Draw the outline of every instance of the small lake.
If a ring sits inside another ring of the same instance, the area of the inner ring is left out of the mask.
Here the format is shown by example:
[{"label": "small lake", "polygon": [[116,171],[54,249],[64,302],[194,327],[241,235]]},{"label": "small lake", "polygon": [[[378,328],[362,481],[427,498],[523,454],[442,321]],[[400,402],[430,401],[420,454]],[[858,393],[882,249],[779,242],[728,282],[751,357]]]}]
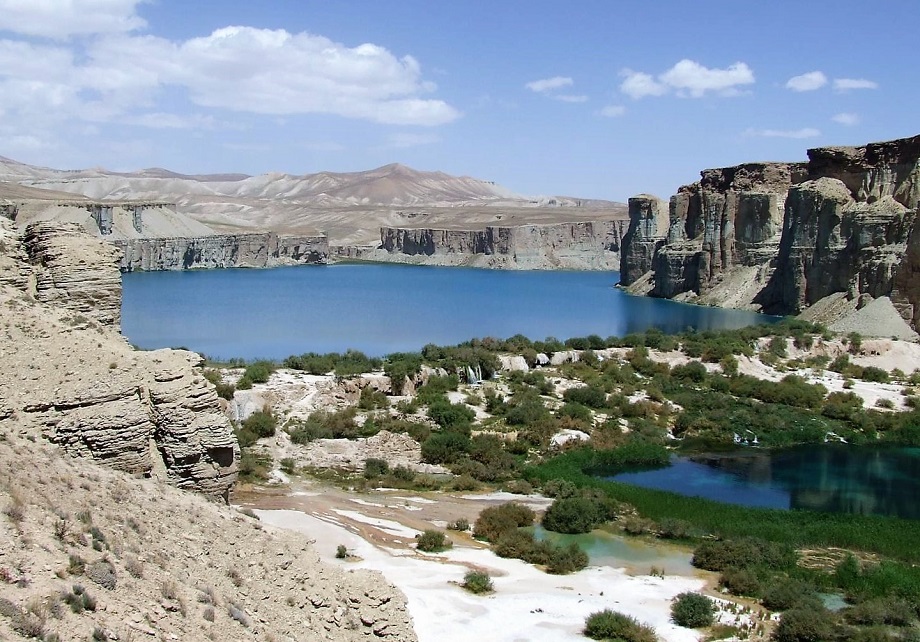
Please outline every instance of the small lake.
[{"label": "small lake", "polygon": [[886,515],[920,520],[920,448],[897,448],[849,447],[841,445],[802,446],[784,451],[675,457],[669,467],[636,473],[623,473],[610,478],[614,481],[747,506],[782,509],[801,509],[840,513]]},{"label": "small lake", "polygon": [[565,534],[548,531],[541,526],[534,526],[533,531],[536,540],[547,540],[558,545],[567,546],[572,543],[578,544],[589,557],[589,563],[594,566],[607,566],[615,568],[624,568],[637,574],[648,574],[653,566],[668,575],[692,576],[696,571],[691,563],[693,553],[661,541],[652,542],[596,529],[584,534]]},{"label": "small lake", "polygon": [[507,338],[520,333],[534,340],[553,336],[561,339],[585,335],[619,336],[653,327],[672,333],[692,327],[700,330],[734,328],[778,319],[749,312],[688,305],[665,300],[630,296],[613,286],[620,280],[618,272],[556,271],[511,271],[376,264],[342,264],[327,266],[128,273],[123,275],[122,333],[134,344],[145,349],[183,346],[215,358],[281,358],[306,352],[342,352],[352,347],[377,357],[396,351],[418,351],[426,344],[452,345],[477,337]]}]

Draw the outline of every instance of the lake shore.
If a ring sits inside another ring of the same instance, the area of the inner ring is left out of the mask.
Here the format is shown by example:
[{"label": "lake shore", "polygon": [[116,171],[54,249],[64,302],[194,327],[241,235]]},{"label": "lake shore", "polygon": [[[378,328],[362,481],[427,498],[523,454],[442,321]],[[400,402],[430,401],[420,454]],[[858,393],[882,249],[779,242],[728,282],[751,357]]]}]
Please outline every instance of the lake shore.
[{"label": "lake shore", "polygon": [[[699,633],[670,623],[670,601],[681,592],[703,590],[706,584],[705,574],[656,576],[632,574],[625,568],[594,566],[570,575],[550,575],[520,560],[500,558],[467,533],[449,532],[454,547],[440,554],[418,553],[412,546],[414,535],[426,527],[443,528],[452,516],[473,520],[480,509],[514,499],[540,510],[550,502],[538,496],[516,496],[505,493],[475,494],[410,493],[405,491],[378,492],[359,495],[331,488],[296,485],[287,494],[242,493],[234,500],[254,509],[264,525],[295,531],[307,537],[324,560],[348,568],[375,569],[405,593],[420,642],[444,642],[480,639],[501,642],[521,640],[544,642],[585,639],[581,632],[588,614],[607,608],[622,611],[654,627],[664,642],[689,642],[699,640]],[[467,570],[486,571],[492,578],[495,592],[482,596],[473,595],[459,587]],[[346,560],[336,559],[337,546],[344,545],[350,554]]]}]

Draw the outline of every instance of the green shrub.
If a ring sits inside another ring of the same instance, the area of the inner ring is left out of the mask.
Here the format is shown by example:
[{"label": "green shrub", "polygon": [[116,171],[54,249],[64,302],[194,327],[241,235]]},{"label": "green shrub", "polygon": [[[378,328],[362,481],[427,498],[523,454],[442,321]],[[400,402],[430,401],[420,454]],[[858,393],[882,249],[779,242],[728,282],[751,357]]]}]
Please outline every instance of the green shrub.
[{"label": "green shrub", "polygon": [[335,557],[338,559],[346,559],[348,555],[347,547],[341,544],[337,546]]},{"label": "green shrub", "polygon": [[456,521],[450,522],[447,526],[448,530],[453,530],[463,532],[470,530],[470,525],[469,521],[465,518],[458,518]]},{"label": "green shrub", "polygon": [[606,406],[606,392],[602,389],[592,386],[584,386],[567,389],[563,394],[564,401],[577,404],[591,408],[601,409]]},{"label": "green shrub", "polygon": [[498,506],[486,508],[481,512],[474,525],[473,536],[491,542],[496,542],[503,533],[522,527],[531,526],[535,518],[534,510],[515,502],[510,502]]},{"label": "green shrub", "polygon": [[453,432],[445,432],[443,433],[434,433],[421,444],[421,452],[423,461],[435,464],[449,464],[457,461],[470,451],[470,440],[467,436]]},{"label": "green shrub", "polygon": [[784,612],[778,626],[774,631],[772,639],[776,642],[822,642],[834,639],[834,621],[827,609],[794,609]]},{"label": "green shrub", "polygon": [[442,531],[428,529],[421,534],[416,536],[417,543],[416,548],[421,551],[428,552],[440,552],[451,548],[452,544]]},{"label": "green shrub", "polygon": [[709,626],[714,622],[716,611],[715,603],[710,599],[700,594],[691,592],[685,592],[676,596],[671,606],[671,619],[677,625],[689,628],[700,628]]},{"label": "green shrub", "polygon": [[742,596],[750,596],[755,597],[760,595],[761,591],[761,586],[760,581],[756,573],[748,569],[726,568],[720,576],[719,584],[733,595]]},{"label": "green shrub", "polygon": [[611,640],[617,642],[656,642],[658,638],[655,634],[653,629],[647,625],[642,624],[632,617],[609,609],[593,613],[587,618],[583,632],[585,636],[598,640]]},{"label": "green shrub", "polygon": [[712,540],[703,542],[695,549],[692,562],[695,567],[714,571],[722,571],[729,568],[744,568],[759,567],[777,570],[787,569],[795,565],[797,555],[791,546],[750,538],[730,540]]},{"label": "green shrub", "polygon": [[245,369],[243,377],[254,383],[266,383],[276,368],[275,362],[260,360],[248,365]]},{"label": "green shrub", "polygon": [[768,587],[763,591],[762,604],[767,608],[774,611],[784,611],[794,608],[807,609],[820,607],[822,603],[816,594],[814,587],[795,579],[782,578],[771,581]]},{"label": "green shrub", "polygon": [[445,399],[438,399],[431,403],[428,409],[428,416],[439,425],[446,430],[462,428],[467,428],[464,432],[468,432],[468,426],[475,418],[475,411],[463,404],[453,404]]},{"label": "green shrub", "polygon": [[270,409],[267,408],[253,413],[245,420],[241,424],[242,429],[255,435],[259,438],[267,438],[275,435],[277,425],[277,421]]},{"label": "green shrub", "polygon": [[483,572],[471,570],[465,574],[463,582],[461,586],[468,591],[475,594],[483,594],[493,592],[493,584],[489,575]]},{"label": "green shrub", "polygon": [[370,479],[382,476],[389,472],[389,464],[384,460],[377,458],[368,458],[365,460],[364,473],[364,477]]},{"label": "green shrub", "polygon": [[557,498],[544,514],[542,525],[548,530],[556,532],[573,534],[590,532],[594,528],[604,523],[613,515],[608,503],[600,499],[584,497],[572,497],[570,498]]}]

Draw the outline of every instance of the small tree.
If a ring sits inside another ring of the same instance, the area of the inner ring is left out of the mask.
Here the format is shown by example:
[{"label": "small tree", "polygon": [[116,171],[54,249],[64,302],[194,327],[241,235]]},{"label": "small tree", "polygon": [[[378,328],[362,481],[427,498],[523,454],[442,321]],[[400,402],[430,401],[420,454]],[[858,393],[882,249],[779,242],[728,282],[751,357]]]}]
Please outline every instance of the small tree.
[{"label": "small tree", "polygon": [[443,532],[434,530],[425,530],[422,534],[416,536],[417,542],[416,549],[425,552],[440,552],[452,547],[452,543],[447,538]]},{"label": "small tree", "polygon": [[657,642],[658,638],[651,627],[640,623],[636,619],[621,613],[605,609],[605,610],[593,613],[587,618],[583,632],[587,637],[598,640],[613,640],[625,642]]},{"label": "small tree", "polygon": [[714,622],[716,608],[714,602],[701,594],[690,592],[685,592],[676,596],[671,607],[671,619],[677,625],[689,628],[699,628],[709,626]]},{"label": "small tree", "polygon": [[461,586],[468,591],[475,594],[481,594],[493,592],[493,584],[489,575],[483,572],[470,570],[465,574],[463,583]]}]

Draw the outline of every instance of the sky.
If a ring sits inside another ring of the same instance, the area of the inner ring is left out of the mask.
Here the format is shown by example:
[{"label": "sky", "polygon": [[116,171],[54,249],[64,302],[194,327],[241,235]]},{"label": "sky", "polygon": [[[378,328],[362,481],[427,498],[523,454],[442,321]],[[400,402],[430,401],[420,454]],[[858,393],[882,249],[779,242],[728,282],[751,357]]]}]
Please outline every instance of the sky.
[{"label": "sky", "polygon": [[310,173],[322,171],[360,171],[392,163],[491,180],[523,195],[560,195],[623,201],[640,192],[666,197],[699,177],[700,169],[764,160],[805,160],[808,147],[860,144],[920,134],[920,77],[916,57],[917,0],[776,0],[769,2],[658,0],[449,0],[0,0],[0,156],[61,169],[101,167],[122,172],[158,166],[185,173]]}]

